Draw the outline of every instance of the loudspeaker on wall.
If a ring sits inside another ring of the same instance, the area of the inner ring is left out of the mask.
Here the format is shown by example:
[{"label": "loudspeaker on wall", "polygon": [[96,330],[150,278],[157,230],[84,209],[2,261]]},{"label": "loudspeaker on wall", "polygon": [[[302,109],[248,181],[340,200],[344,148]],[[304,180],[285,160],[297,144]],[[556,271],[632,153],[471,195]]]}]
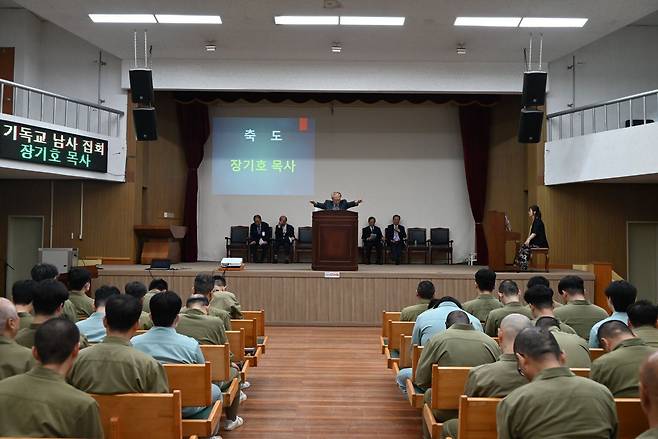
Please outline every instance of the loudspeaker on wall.
[{"label": "loudspeaker on wall", "polygon": [[157,140],[156,117],[155,108],[150,107],[146,108],[137,108],[133,109],[133,118],[136,137],[137,141],[148,141]]},{"label": "loudspeaker on wall", "polygon": [[541,137],[543,118],[544,114],[543,111],[527,109],[521,109],[518,136],[518,143],[536,143],[540,141]]}]

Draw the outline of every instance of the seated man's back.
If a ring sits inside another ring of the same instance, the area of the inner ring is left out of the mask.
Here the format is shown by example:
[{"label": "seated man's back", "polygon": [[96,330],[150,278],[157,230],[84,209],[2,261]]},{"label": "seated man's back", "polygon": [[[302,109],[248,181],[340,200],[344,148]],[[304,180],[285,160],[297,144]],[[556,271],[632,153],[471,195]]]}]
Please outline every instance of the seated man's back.
[{"label": "seated man's back", "polygon": [[591,364],[591,359],[588,345],[586,341],[575,334],[564,333],[559,330],[559,321],[553,317],[546,316],[538,318],[535,324],[537,327],[545,329],[552,333],[565,356],[565,361],[564,366],[571,368],[590,368]]},{"label": "seated man's back", "polygon": [[[436,301],[435,307],[422,313],[417,317],[412,334],[412,340],[413,344],[417,344],[423,346],[436,334],[440,333],[446,330],[446,318],[452,311],[461,310],[461,306],[457,300],[449,296],[444,296]],[[478,318],[470,314],[466,313],[472,326],[478,331],[482,332],[482,326]]]},{"label": "seated man's back", "polygon": [[19,374],[26,372],[31,369],[34,364],[34,359],[31,350],[17,344],[14,340],[20,325],[20,318],[13,303],[5,298],[0,298],[0,380]]},{"label": "seated man's back", "polygon": [[214,286],[212,292],[212,296],[210,300],[210,307],[224,310],[229,313],[231,318],[236,319],[242,319],[243,317],[240,303],[235,294],[227,290],[227,283],[225,277],[221,275],[213,275]]},{"label": "seated man's back", "polygon": [[191,296],[186,302],[186,309],[179,314],[179,321],[176,327],[176,332],[194,339],[200,344],[211,345],[222,345],[228,342],[223,322],[220,318],[207,315],[208,309],[208,301],[206,297],[202,295],[196,294]]},{"label": "seated man's back", "polygon": [[420,314],[427,310],[429,304],[433,298],[435,293],[435,287],[431,281],[421,281],[418,285],[416,295],[418,300],[417,304],[408,306],[402,309],[400,319],[402,321],[415,321]]},{"label": "seated man's back", "polygon": [[166,375],[163,366],[150,356],[133,348],[130,343],[130,339],[137,329],[139,317],[141,312],[141,305],[137,299],[128,295],[117,295],[108,299],[106,306],[106,318],[108,333],[102,342],[86,349],[80,353],[68,377],[68,381],[75,387],[88,393],[107,394],[130,393],[168,393],[169,389]]},{"label": "seated man's back", "polygon": [[629,320],[629,326],[637,337],[645,341],[649,346],[658,348],[658,328],[656,328],[656,322],[658,319],[658,307],[651,302],[646,300],[639,300],[628,307],[627,312]]},{"label": "seated man's back", "polygon": [[578,335],[589,342],[591,328],[599,321],[608,317],[608,313],[602,308],[589,302],[585,296],[584,280],[578,276],[568,275],[561,279],[558,285],[558,293],[567,301],[566,305],[555,309],[554,313],[556,318],[573,328]]}]

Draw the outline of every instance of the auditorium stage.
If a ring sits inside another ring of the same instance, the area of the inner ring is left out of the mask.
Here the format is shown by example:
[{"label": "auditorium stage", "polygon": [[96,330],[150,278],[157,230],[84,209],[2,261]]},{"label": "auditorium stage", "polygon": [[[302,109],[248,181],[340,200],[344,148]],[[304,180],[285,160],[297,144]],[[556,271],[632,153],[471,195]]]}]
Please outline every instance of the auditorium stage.
[{"label": "auditorium stage", "polygon": [[[422,280],[430,280],[435,284],[437,297],[451,295],[464,302],[474,297],[476,293],[473,275],[481,267],[460,265],[359,265],[359,272],[340,272],[340,278],[325,278],[325,272],[311,271],[310,264],[247,264],[244,270],[226,272],[229,289],[237,294],[244,309],[266,309],[267,325],[373,326],[381,325],[381,311],[386,310],[398,310],[415,302],[415,293],[418,282]],[[218,263],[206,262],[176,264],[174,270],[159,270],[147,271],[145,265],[105,265],[99,271],[99,278],[94,280],[93,287],[108,284],[123,287],[128,281],[138,280],[147,284],[153,278],[164,278],[169,284],[170,289],[177,292],[185,298],[192,293],[194,276],[201,272],[217,272]],[[498,279],[513,279],[522,287],[531,276],[538,274],[546,276],[555,289],[560,278],[568,274],[578,274],[585,280],[587,291],[594,292],[594,275],[589,272],[570,270],[555,270],[548,273],[521,273],[507,272],[498,274]]]}]

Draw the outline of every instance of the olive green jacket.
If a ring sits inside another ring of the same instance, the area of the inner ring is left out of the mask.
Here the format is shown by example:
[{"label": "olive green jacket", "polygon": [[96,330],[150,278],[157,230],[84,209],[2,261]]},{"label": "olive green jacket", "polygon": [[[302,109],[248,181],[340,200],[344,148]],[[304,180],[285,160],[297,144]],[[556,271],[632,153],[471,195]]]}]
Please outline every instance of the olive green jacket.
[{"label": "olive green jacket", "polygon": [[426,299],[419,299],[419,303],[403,308],[401,311],[400,321],[407,321],[409,322],[414,321],[415,323],[417,317],[423,312],[427,310],[430,300]]},{"label": "olive green jacket", "polygon": [[0,381],[11,376],[24,373],[28,371],[34,366],[36,362],[32,354],[31,350],[18,344],[13,340],[4,336],[0,336]]},{"label": "olive green jacket", "polygon": [[651,326],[642,326],[635,328],[631,328],[637,337],[645,341],[649,346],[653,347],[658,348],[658,328]]},{"label": "olive green jacket", "polygon": [[239,301],[236,296],[232,293],[228,291],[221,291],[215,290],[212,294],[212,298],[209,305],[213,308],[221,309],[229,313],[232,319],[242,319],[243,317],[241,310],[241,306]]},{"label": "olive green jacket", "polygon": [[484,328],[486,334],[492,337],[496,337],[501,323],[505,316],[515,313],[520,314],[532,319],[533,317],[531,312],[519,302],[511,302],[504,305],[503,307],[492,310],[488,316]]},{"label": "olive green jacket", "polygon": [[590,336],[590,331],[594,324],[608,317],[608,313],[602,308],[593,304],[586,300],[574,300],[561,307],[554,310],[555,316],[562,322],[572,327],[578,335],[588,341]]},{"label": "olive green jacket", "polygon": [[656,351],[656,349],[649,346],[642,340],[638,338],[632,338],[623,341],[616,346],[612,351],[601,356],[592,363],[591,369],[590,378],[606,386],[616,398],[629,397],[639,397],[639,369],[641,364],[647,356]]},{"label": "olive green jacket", "polygon": [[222,345],[227,343],[227,338],[224,327],[224,324],[221,318],[206,315],[203,311],[196,309],[187,309],[179,315],[179,321],[176,327],[176,331],[180,334],[193,338],[203,345]]},{"label": "olive green jacket", "polygon": [[495,309],[502,308],[503,304],[495,297],[489,293],[481,293],[477,298],[463,304],[463,310],[478,318],[483,325],[484,325],[490,312]]},{"label": "olive green jacket", "polygon": [[[15,340],[18,344],[31,349],[34,345],[35,334],[41,323],[31,323],[28,328],[23,329],[19,330]],[[80,349],[88,347],[89,343],[86,336],[81,333],[80,336]]]}]

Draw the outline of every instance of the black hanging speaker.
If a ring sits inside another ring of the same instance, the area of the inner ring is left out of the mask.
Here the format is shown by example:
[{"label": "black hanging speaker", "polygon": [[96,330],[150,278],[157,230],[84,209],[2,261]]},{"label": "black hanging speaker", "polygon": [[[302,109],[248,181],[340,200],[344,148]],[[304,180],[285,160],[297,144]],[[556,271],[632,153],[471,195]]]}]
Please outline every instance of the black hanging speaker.
[{"label": "black hanging speaker", "polygon": [[518,143],[536,143],[540,141],[541,137],[542,126],[544,113],[540,110],[524,109],[521,110],[520,117],[518,137]]},{"label": "black hanging speaker", "polygon": [[137,141],[148,141],[157,140],[156,117],[155,108],[150,107],[146,108],[137,108],[133,109],[133,118],[136,137]]},{"label": "black hanging speaker", "polygon": [[129,70],[129,74],[132,102],[148,106],[153,106],[154,96],[152,77],[152,70],[142,68],[140,69],[133,69]]},{"label": "black hanging speaker", "polygon": [[523,84],[522,105],[523,107],[544,105],[545,101],[547,73],[542,71],[532,71],[524,73]]}]

